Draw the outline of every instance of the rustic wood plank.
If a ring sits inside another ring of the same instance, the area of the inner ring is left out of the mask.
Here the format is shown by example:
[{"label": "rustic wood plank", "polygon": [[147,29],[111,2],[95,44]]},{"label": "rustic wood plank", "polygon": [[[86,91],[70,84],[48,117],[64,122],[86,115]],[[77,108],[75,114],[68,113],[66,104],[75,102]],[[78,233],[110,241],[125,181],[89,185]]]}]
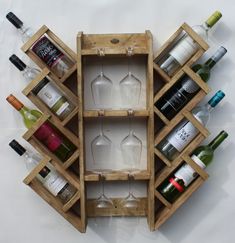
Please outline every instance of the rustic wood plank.
[{"label": "rustic wood plank", "polygon": [[48,27],[45,25],[44,25],[28,40],[21,48],[21,49],[23,52],[27,52],[37,40],[41,38],[41,36],[42,36],[48,31]]},{"label": "rustic wood plank", "polygon": [[207,180],[209,176],[207,172],[204,170],[191,159],[192,158],[187,155],[183,154],[182,157],[182,159],[194,169],[204,180]]},{"label": "rustic wood plank", "polygon": [[[110,181],[124,181],[129,180],[129,178],[128,174],[130,173],[128,170],[124,171],[113,171],[109,172],[100,170],[100,173],[97,173],[97,171],[86,171],[85,174],[85,181],[99,181],[100,179],[100,174],[102,174],[102,178],[103,176],[105,180]],[[138,171],[131,173],[132,178],[135,180],[149,180],[150,178],[150,172],[149,172],[145,170],[143,171]]]},{"label": "rustic wood plank", "polygon": [[148,203],[147,202],[147,198],[138,198],[139,200],[137,208],[125,208],[122,204],[122,202],[123,198],[111,198],[114,207],[105,209],[99,208],[96,207],[96,199],[87,199],[86,204],[87,212],[87,216],[89,217],[108,216],[146,216],[147,214]]},{"label": "rustic wood plank", "polygon": [[187,119],[188,120],[198,129],[198,131],[202,133],[202,136],[203,134],[205,138],[209,136],[210,134],[210,132],[200,123],[202,122],[200,122],[194,117],[192,113],[188,111],[184,111],[183,114]]},{"label": "rustic wood plank", "polygon": [[204,180],[200,177],[196,179],[190,186],[180,197],[175,203],[173,203],[171,209],[165,208],[156,216],[157,219],[155,223],[155,229],[159,229],[159,228],[168,218],[172,216],[175,211],[187,200],[188,200],[191,195],[203,184]]},{"label": "rustic wood plank", "polygon": [[205,81],[202,80],[199,75],[198,75],[188,66],[184,66],[182,69],[192,80],[196,82],[201,89],[205,91],[204,92],[208,94],[211,90],[207,84],[206,85]]},{"label": "rustic wood plank", "polygon": [[[128,110],[104,110],[102,114],[102,116],[107,117],[126,117],[130,116]],[[100,116],[100,111],[96,110],[86,110],[85,112],[84,110],[84,115],[82,115],[86,118],[96,118]],[[133,111],[131,115],[131,116],[136,117],[148,117],[149,115],[149,110],[131,110]]]},{"label": "rustic wood plank", "polygon": [[80,193],[78,190],[73,197],[64,205],[63,205],[62,209],[64,212],[68,212],[73,205],[80,199]]},{"label": "rustic wood plank", "polygon": [[164,204],[167,208],[171,208],[172,206],[172,204],[165,199],[161,194],[162,193],[159,193],[156,189],[155,191],[155,197]]}]

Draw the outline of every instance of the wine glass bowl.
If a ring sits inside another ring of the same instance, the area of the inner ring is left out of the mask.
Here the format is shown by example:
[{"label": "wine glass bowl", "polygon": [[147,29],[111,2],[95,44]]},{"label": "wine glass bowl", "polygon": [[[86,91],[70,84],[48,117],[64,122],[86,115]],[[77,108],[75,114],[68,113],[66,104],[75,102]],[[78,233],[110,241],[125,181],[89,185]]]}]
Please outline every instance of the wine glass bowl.
[{"label": "wine glass bowl", "polygon": [[113,206],[113,201],[105,195],[104,188],[104,182],[105,178],[103,173],[102,171],[99,175],[99,179],[101,182],[102,190],[101,195],[97,198],[95,202],[96,202],[96,208],[102,209],[107,208],[112,208]]},{"label": "wine glass bowl", "polygon": [[120,91],[122,102],[124,108],[130,108],[134,107],[138,105],[140,99],[141,87],[141,81],[137,78],[129,71],[128,70],[128,74],[121,80],[119,84],[120,88]]},{"label": "wine glass bowl", "polygon": [[106,76],[104,74],[102,70],[101,72],[91,83],[91,87],[93,100],[97,108],[104,109],[110,108],[110,103],[112,95],[112,90],[113,84],[111,80]]}]

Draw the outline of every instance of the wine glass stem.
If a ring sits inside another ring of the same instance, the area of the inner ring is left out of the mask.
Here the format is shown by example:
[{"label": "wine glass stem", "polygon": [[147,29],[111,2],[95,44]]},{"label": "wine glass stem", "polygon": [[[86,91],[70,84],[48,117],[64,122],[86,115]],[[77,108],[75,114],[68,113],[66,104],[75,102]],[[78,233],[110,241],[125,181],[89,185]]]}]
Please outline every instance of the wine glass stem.
[{"label": "wine glass stem", "polygon": [[102,192],[102,196],[106,195],[104,193],[104,179],[101,174],[101,182]]},{"label": "wine glass stem", "polygon": [[102,137],[103,133],[103,120],[100,116],[100,134]]},{"label": "wine glass stem", "polygon": [[101,55],[100,59],[101,67],[101,73],[103,76],[103,57]]},{"label": "wine glass stem", "polygon": [[128,74],[132,73],[131,72],[130,68],[131,60],[131,56],[128,56]]},{"label": "wine glass stem", "polygon": [[130,117],[129,118],[129,134],[133,134],[133,132],[132,121]]},{"label": "wine glass stem", "polygon": [[131,180],[129,176],[128,181],[128,185],[129,191],[129,195],[131,195]]}]

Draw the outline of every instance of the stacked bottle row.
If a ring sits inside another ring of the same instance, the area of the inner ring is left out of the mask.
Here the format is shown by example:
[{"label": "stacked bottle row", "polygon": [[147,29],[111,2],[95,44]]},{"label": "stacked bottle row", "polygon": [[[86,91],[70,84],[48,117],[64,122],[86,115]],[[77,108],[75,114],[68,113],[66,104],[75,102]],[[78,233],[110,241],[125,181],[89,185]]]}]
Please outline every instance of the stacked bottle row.
[{"label": "stacked bottle row", "polygon": [[[170,39],[154,60],[155,70],[158,74],[167,84],[160,92],[155,94],[154,103],[156,109],[156,113],[166,125],[156,136],[157,139],[158,134],[165,134],[162,140],[156,139],[155,147],[156,155],[163,159],[168,167],[164,167],[158,174],[159,178],[156,178],[156,197],[167,207],[172,209],[168,211],[164,210],[164,219],[156,218],[155,227],[159,227],[173,211],[180,206],[180,197],[200,175],[197,172],[205,169],[212,160],[214,151],[224,140],[228,136],[227,132],[222,131],[207,145],[198,147],[189,153],[191,142],[197,139],[201,129],[206,126],[210,118],[210,113],[225,96],[224,92],[220,90],[209,100],[207,104],[193,108],[191,112],[194,120],[188,119],[185,115],[188,111],[188,107],[194,107],[199,98],[195,98],[201,89],[204,95],[210,90],[202,83],[208,81],[210,77],[210,71],[221,58],[226,54],[227,50],[222,46],[203,64],[194,64],[197,60],[207,48],[207,45],[190,31],[190,28],[183,26],[183,31],[179,29]],[[208,31],[223,15],[217,11],[202,25],[191,28],[203,39],[207,41]],[[189,158],[193,164],[193,168],[189,162],[184,160],[185,156]],[[170,205],[178,201],[174,208]],[[172,129],[167,129],[169,125]],[[187,73],[190,69],[190,75]],[[169,166],[173,166],[172,170]],[[195,72],[192,75],[191,71]],[[163,196],[164,200],[160,198]]]},{"label": "stacked bottle row", "polygon": [[[44,72],[39,69],[28,66],[17,56],[14,54],[10,56],[9,60],[22,74],[25,79],[29,84],[27,88],[30,94],[36,97],[46,107],[46,111],[62,121],[68,122],[72,118],[71,114],[75,115],[76,103],[76,96],[63,84],[58,82],[57,78],[62,80],[66,75],[69,77],[69,72],[77,70],[72,70],[76,65],[76,61],[66,54],[67,52],[53,40],[50,36],[45,33],[36,41],[30,49],[45,66],[48,74],[44,77],[40,79]],[[33,131],[33,136],[46,151],[50,156],[50,153],[56,157],[52,158],[58,166],[62,165],[62,169],[63,173],[68,173],[63,170],[63,165],[69,160],[75,160],[75,153],[78,149],[77,142],[66,136],[54,123],[53,117],[42,124],[34,131],[35,127],[44,115],[41,111],[28,108],[11,93],[6,99],[22,116],[26,128]],[[59,172],[49,161],[39,172],[35,177],[49,193],[60,200],[63,206],[72,199],[76,199],[75,195],[78,193],[79,187],[75,186]],[[25,157],[27,169],[31,172],[42,163],[43,159],[41,155],[27,151],[23,146],[14,139],[8,144],[20,155]],[[30,28],[24,26],[23,22],[11,12],[5,16],[17,29],[21,35],[23,42],[26,43],[31,40],[34,34]],[[36,105],[39,103],[32,101]],[[70,170],[67,175],[71,175]],[[55,76],[49,74],[53,73]],[[66,132],[69,134],[69,130]]]}]

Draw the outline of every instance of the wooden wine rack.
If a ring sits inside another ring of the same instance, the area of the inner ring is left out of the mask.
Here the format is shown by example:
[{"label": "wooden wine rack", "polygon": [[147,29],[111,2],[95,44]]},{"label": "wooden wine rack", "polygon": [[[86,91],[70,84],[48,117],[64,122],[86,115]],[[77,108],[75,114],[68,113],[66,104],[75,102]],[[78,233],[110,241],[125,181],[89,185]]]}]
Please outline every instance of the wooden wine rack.
[{"label": "wooden wine rack", "polygon": [[[68,47],[50,30],[45,25],[21,48],[43,71],[23,90],[23,94],[29,98],[44,114],[23,136],[42,156],[41,162],[23,181],[75,227],[81,232],[86,232],[87,217],[108,216],[146,216],[150,230],[152,231],[160,227],[190,196],[208,178],[208,174],[199,167],[190,157],[191,152],[209,135],[209,131],[198,122],[190,112],[203,98],[211,89],[192,71],[191,67],[209,47],[187,24],[183,24],[158,51],[153,62],[152,43],[152,36],[150,32],[135,34],[109,34],[89,35],[79,32],[77,39],[77,55]],[[104,174],[102,178],[94,172],[86,170],[84,125],[87,119],[96,119],[101,116],[107,118],[133,117],[132,119],[142,117],[146,119],[147,129],[147,169],[133,175],[133,179],[147,182],[147,197],[139,199],[138,208],[132,209],[123,208],[120,202],[122,198],[112,198],[114,205],[112,209],[96,209],[94,199],[86,199],[86,185],[90,182],[97,183],[101,179],[109,181],[126,181],[130,178],[125,171],[116,171]],[[84,59],[99,55],[102,51],[102,55],[116,57],[126,57],[129,49],[133,50],[132,55],[141,55],[146,58],[146,109],[136,110],[84,110]],[[155,104],[185,73],[200,86],[200,90],[192,100],[170,121],[156,108]],[[200,132],[197,136],[181,153],[174,161],[168,161],[155,146],[160,143],[175,126],[184,118],[188,119]],[[167,53],[177,39],[179,39],[184,31],[198,44],[199,49],[183,67],[171,78],[162,71],[158,65],[158,60]],[[32,52],[31,46],[44,35],[47,35],[50,40],[56,44],[62,52],[73,60],[75,64],[61,79]],[[177,201],[171,204],[158,192],[157,188],[172,172],[181,165],[185,161],[200,175],[181,196]],[[34,133],[45,121],[49,121],[61,133],[74,144],[77,148],[73,155],[63,163],[35,138]],[[76,107],[69,116],[62,120],[52,113],[49,108],[32,93],[32,89],[46,77],[65,95],[65,97]],[[56,169],[60,173],[78,190],[68,203],[63,205],[59,199],[48,192],[35,177],[47,163],[51,163]],[[77,90],[72,90],[67,84],[73,75],[76,79]],[[75,119],[75,132],[68,124]],[[161,87],[154,89],[154,83]]]},{"label": "wooden wine rack", "polygon": [[[164,164],[162,169],[156,170],[155,179],[155,184],[154,188],[156,211],[154,217],[155,224],[154,228],[157,229],[187,200],[193,192],[201,186],[204,181],[208,178],[208,174],[197,165],[190,157],[193,150],[209,135],[209,131],[194,117],[190,111],[201,101],[206,94],[210,92],[210,88],[208,86],[199,76],[195,74],[191,67],[202,55],[209,47],[207,43],[198,36],[185,22],[166,42],[159,50],[154,58],[154,64],[153,64],[155,75],[154,82],[162,82],[164,83],[163,87],[154,94],[154,107],[154,112],[158,118],[154,120],[156,125],[156,120],[160,118],[164,125],[155,135],[155,147],[170,133],[179,122],[186,118],[188,120],[198,129],[199,133],[196,137],[180,154],[177,158],[170,162],[156,147],[155,150],[155,163],[156,169],[161,162]],[[169,120],[158,110],[155,104],[167,91],[180,80],[183,75],[188,75],[193,81],[197,83],[200,88],[200,90],[188,104],[181,110],[178,113],[173,119]],[[181,37],[183,32],[185,32],[198,44],[199,48],[197,52],[187,61],[183,67],[176,71],[173,77],[169,77],[158,65],[159,60],[174,46],[174,42]],[[171,175],[183,162],[187,163],[200,175],[179,198],[173,203],[168,202],[159,192],[157,189],[159,185]]]}]

